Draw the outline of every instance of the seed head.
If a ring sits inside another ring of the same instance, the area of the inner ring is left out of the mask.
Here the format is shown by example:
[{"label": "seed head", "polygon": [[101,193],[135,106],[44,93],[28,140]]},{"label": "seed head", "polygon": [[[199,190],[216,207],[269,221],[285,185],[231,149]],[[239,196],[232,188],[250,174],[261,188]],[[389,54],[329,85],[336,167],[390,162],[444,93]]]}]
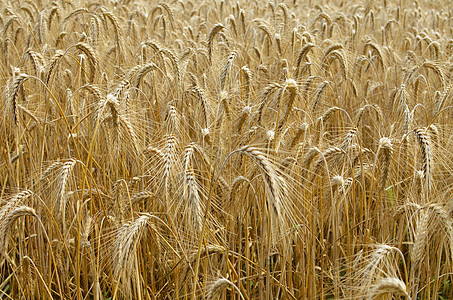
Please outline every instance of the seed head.
[{"label": "seed head", "polygon": [[297,83],[294,79],[290,78],[288,78],[285,83],[286,87],[289,88],[297,88]]},{"label": "seed head", "polygon": [[243,113],[250,115],[252,111],[252,110],[251,106],[245,106],[243,110]]},{"label": "seed head", "polygon": [[203,136],[204,137],[208,135],[209,135],[210,131],[209,132],[209,128],[203,128],[202,127],[201,132]]},{"label": "seed head", "polygon": [[269,141],[270,141],[274,140],[275,136],[275,131],[271,130],[269,130],[266,132],[267,138]]}]

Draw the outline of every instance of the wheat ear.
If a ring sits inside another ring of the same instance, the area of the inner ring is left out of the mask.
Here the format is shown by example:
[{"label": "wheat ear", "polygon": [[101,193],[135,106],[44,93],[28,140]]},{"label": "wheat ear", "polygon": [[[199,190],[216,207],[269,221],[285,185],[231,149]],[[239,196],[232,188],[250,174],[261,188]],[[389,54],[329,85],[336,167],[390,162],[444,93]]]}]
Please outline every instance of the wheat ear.
[{"label": "wheat ear", "polygon": [[377,152],[375,166],[377,166],[379,162],[381,168],[381,188],[384,189],[385,187],[389,172],[391,162],[392,158],[393,149],[391,141],[389,138],[383,137],[385,138],[381,138],[379,142],[379,146]]},{"label": "wheat ear", "polygon": [[327,81],[323,81],[323,82],[319,84],[314,93],[314,95],[312,101],[311,108],[313,112],[315,111],[318,104],[322,94],[325,89],[329,84],[329,82]]},{"label": "wheat ear", "polygon": [[295,80],[293,79],[287,79],[285,83],[285,87],[287,91],[288,90],[289,94],[288,98],[285,102],[286,104],[286,108],[282,117],[279,122],[277,126],[278,130],[281,130],[283,126],[287,121],[289,117],[295,101],[296,100],[297,92],[297,84]]},{"label": "wheat ear", "polygon": [[238,287],[233,283],[229,280],[225,278],[220,278],[214,282],[209,289],[207,295],[207,300],[219,299],[223,290],[229,286],[233,287],[238,293],[240,295],[241,299],[245,299],[244,298]]},{"label": "wheat ear", "polygon": [[0,222],[0,254],[4,254],[6,251],[8,246],[9,234],[15,222],[19,217],[24,216],[32,216],[38,218],[38,216],[33,208],[26,206],[19,206],[10,210],[4,217]]},{"label": "wheat ear", "polygon": [[398,278],[393,277],[384,278],[379,280],[377,284],[371,289],[370,293],[369,300],[379,299],[382,295],[387,294],[404,295],[408,299],[410,299],[406,286],[404,282]]},{"label": "wheat ear", "polygon": [[298,56],[297,57],[295,66],[294,75],[295,78],[298,78],[299,74],[299,70],[302,63],[305,59],[310,50],[314,47],[315,47],[315,45],[311,43],[307,43],[299,52]]},{"label": "wheat ear", "polygon": [[215,36],[223,29],[226,27],[222,24],[218,23],[219,24],[214,25],[212,29],[210,31],[208,35],[208,56],[210,63],[212,60],[212,47]]},{"label": "wheat ear", "polygon": [[126,279],[128,274],[130,274],[132,266],[134,265],[134,260],[137,250],[137,246],[143,238],[145,238],[148,231],[153,232],[157,232],[155,225],[151,221],[154,217],[153,215],[146,213],[131,222],[127,223],[121,227],[116,237],[113,250],[112,257],[114,264],[114,273],[116,278],[119,278],[122,274]]},{"label": "wheat ear", "polygon": [[284,203],[286,200],[286,192],[285,188],[286,184],[282,182],[283,178],[277,174],[276,168],[262,152],[255,148],[250,146],[245,146],[231,153],[238,152],[248,156],[258,165],[264,180],[267,191],[266,196],[266,200],[269,212],[270,212],[271,232],[271,238],[273,243],[275,243],[278,234],[282,234],[288,227],[288,221]]},{"label": "wheat ear", "polygon": [[431,140],[427,133],[425,128],[420,128],[415,130],[415,134],[419,143],[421,149],[421,153],[423,162],[423,166],[424,178],[426,186],[427,191],[430,191],[432,187],[433,181],[432,175],[434,166],[433,155],[433,150]]},{"label": "wheat ear", "polygon": [[91,83],[94,81],[95,73],[99,65],[97,57],[94,50],[89,44],[81,42],[75,44],[74,47],[85,54],[89,60],[90,62],[90,73],[89,82]]},{"label": "wheat ear", "polygon": [[19,93],[21,85],[23,84],[23,82],[29,78],[29,75],[25,74],[19,74],[14,80],[11,85],[9,89],[9,100],[11,107],[13,118],[14,124],[18,125],[18,116],[17,101],[17,97]]},{"label": "wheat ear", "polygon": [[247,106],[249,102],[249,100],[251,89],[251,83],[252,73],[250,69],[246,66],[243,66],[241,69],[241,74],[243,75],[245,83],[244,85],[245,95],[245,100]]},{"label": "wheat ear", "polygon": [[263,99],[259,108],[258,117],[257,123],[261,124],[262,117],[264,112],[264,109],[269,100],[271,94],[272,94],[278,90],[283,88],[282,87],[280,84],[276,83],[271,83],[264,90],[261,98]]},{"label": "wheat ear", "polygon": [[232,64],[234,60],[238,53],[235,49],[234,51],[232,51],[228,57],[226,62],[222,70],[220,77],[220,90],[224,90],[226,78],[232,66]]}]

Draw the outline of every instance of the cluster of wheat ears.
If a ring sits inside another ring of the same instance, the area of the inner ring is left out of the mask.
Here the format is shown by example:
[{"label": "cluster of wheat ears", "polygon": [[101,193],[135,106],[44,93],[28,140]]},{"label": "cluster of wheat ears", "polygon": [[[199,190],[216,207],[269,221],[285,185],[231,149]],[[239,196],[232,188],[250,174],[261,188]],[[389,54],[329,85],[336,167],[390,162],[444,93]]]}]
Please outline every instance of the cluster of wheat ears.
[{"label": "cluster of wheat ears", "polygon": [[377,299],[453,299],[453,118],[451,73],[453,69],[453,12],[447,1],[338,1],[196,0],[183,1],[121,0],[6,0],[0,1],[0,106],[0,299]]}]

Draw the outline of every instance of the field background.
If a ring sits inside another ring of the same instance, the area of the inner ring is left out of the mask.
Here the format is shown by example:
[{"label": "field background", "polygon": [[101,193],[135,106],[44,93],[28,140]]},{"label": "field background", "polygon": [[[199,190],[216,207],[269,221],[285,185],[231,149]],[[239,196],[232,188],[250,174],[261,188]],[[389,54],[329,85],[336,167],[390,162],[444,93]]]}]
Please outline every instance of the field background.
[{"label": "field background", "polygon": [[449,1],[208,1],[60,0],[48,1],[1,1],[0,18],[0,299],[424,299],[453,299],[453,164],[452,99],[453,9]]}]

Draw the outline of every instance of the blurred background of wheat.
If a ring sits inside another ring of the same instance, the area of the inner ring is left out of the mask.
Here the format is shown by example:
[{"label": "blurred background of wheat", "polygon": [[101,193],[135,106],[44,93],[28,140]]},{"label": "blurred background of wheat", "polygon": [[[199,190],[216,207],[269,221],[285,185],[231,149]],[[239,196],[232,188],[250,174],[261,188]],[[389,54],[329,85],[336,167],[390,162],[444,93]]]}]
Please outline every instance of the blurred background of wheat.
[{"label": "blurred background of wheat", "polygon": [[453,154],[451,73],[453,69],[453,11],[448,1],[234,1],[230,0],[154,1],[13,0],[0,2],[0,82],[1,86],[0,157],[0,299],[387,299],[453,299]]}]

